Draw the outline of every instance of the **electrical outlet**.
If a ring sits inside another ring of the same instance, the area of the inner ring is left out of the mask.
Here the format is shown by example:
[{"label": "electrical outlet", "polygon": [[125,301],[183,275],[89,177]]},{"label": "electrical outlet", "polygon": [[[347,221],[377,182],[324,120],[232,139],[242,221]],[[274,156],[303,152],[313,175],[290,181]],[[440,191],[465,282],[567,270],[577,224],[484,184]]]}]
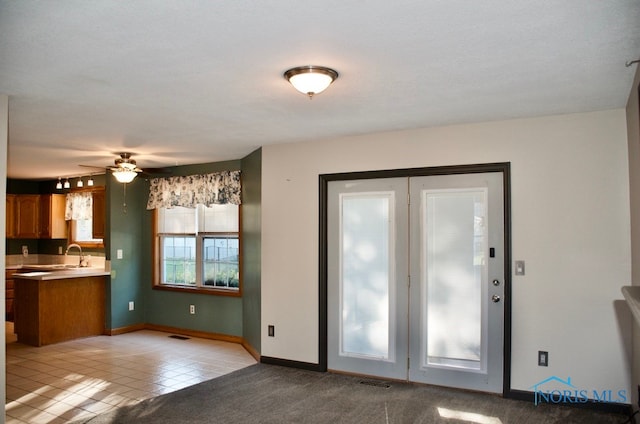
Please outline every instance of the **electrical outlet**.
[{"label": "electrical outlet", "polygon": [[22,253],[23,257],[28,257],[29,252],[28,251],[28,246],[24,245],[22,247]]},{"label": "electrical outlet", "polygon": [[130,301],[128,305],[129,311],[133,311],[134,309],[134,301]]},{"label": "electrical outlet", "polygon": [[274,325],[268,325],[268,336],[271,337],[275,337],[275,329]]},{"label": "electrical outlet", "polygon": [[547,367],[549,358],[548,357],[548,352],[544,351],[538,351],[538,366],[543,366]]},{"label": "electrical outlet", "polygon": [[62,246],[58,246],[58,254],[61,255],[63,254],[63,250]]},{"label": "electrical outlet", "polygon": [[119,259],[123,259],[123,250],[121,249],[117,249],[116,254],[116,258]]},{"label": "electrical outlet", "polygon": [[196,313],[195,310],[195,305],[190,305],[189,309],[189,313],[191,314],[195,314]]}]

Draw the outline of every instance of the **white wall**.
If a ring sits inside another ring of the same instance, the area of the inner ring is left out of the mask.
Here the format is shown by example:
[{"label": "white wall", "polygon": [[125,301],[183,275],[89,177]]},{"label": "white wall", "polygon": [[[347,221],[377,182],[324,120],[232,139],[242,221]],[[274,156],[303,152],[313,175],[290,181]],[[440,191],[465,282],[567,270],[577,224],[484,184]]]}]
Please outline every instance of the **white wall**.
[{"label": "white wall", "polygon": [[[263,146],[262,229],[262,355],[311,363],[318,363],[318,174],[329,173],[511,161],[512,167],[512,258],[525,260],[527,276],[513,278],[512,389],[526,390],[539,381],[552,375],[571,377],[574,384],[586,389],[630,389],[630,319],[628,311],[616,312],[614,301],[622,299],[620,287],[630,282],[629,187],[625,110],[610,111],[383,133],[304,143]],[[549,351],[550,367],[537,366],[537,350]],[[276,325],[276,337],[267,337],[266,330],[269,324]]]},{"label": "white wall", "polygon": [[[638,93],[638,87],[640,83],[640,68],[637,67],[634,82],[632,86],[626,110],[627,114],[627,124],[630,190],[631,232],[632,276],[632,281],[634,285],[640,285],[640,171],[640,111]],[[632,387],[637,387],[640,383],[640,323],[635,323],[633,334],[633,355],[634,361],[633,368]],[[634,405],[638,405],[638,393],[634,389]]]}]

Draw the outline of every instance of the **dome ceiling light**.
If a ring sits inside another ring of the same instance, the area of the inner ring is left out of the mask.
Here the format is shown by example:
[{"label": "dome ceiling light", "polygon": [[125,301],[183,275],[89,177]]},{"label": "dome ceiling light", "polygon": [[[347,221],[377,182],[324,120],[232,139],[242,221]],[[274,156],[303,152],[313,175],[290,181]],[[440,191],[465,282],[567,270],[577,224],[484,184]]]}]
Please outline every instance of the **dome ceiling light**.
[{"label": "dome ceiling light", "polygon": [[338,72],[330,68],[319,66],[310,65],[297,67],[287,70],[284,74],[284,78],[291,83],[296,90],[306,95],[311,99],[315,95],[320,93],[326,89],[333,81],[338,78]]}]

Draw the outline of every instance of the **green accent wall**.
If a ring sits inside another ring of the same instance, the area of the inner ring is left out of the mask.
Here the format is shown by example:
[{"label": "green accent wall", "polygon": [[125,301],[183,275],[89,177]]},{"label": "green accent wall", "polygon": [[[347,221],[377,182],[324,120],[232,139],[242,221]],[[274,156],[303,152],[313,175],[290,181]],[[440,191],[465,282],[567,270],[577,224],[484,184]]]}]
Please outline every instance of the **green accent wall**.
[{"label": "green accent wall", "polygon": [[[106,225],[107,237],[105,241],[105,247],[106,259],[111,261],[111,275],[110,288],[107,295],[107,328],[116,329],[144,323],[145,319],[146,300],[144,296],[145,280],[144,276],[150,274],[150,268],[147,269],[143,259],[151,246],[144,243],[145,207],[148,194],[148,183],[142,178],[137,178],[130,184],[121,184],[111,177],[106,184],[106,208],[108,212],[106,218]],[[134,301],[134,311],[129,311],[128,306],[130,301]],[[117,259],[117,252],[120,248],[123,252],[122,259]]]},{"label": "green accent wall", "polygon": [[242,194],[242,273],[243,295],[242,299],[243,325],[243,336],[246,342],[257,352],[261,352],[261,214],[262,150],[259,149],[242,159],[241,164],[243,189]]},{"label": "green accent wall", "polygon": [[[144,210],[143,215],[142,260],[144,271],[141,276],[143,291],[146,303],[146,323],[177,328],[242,337],[243,333],[243,299],[239,297],[221,296],[157,290],[152,289],[151,273],[153,264],[151,254],[152,235],[151,231],[152,219],[152,211]],[[173,167],[171,175],[184,175],[203,174],[231,170],[241,170],[241,160],[220,162]],[[141,198],[145,209],[148,196],[148,185],[145,193]],[[189,314],[189,305],[195,305],[196,311],[194,315]]]}]

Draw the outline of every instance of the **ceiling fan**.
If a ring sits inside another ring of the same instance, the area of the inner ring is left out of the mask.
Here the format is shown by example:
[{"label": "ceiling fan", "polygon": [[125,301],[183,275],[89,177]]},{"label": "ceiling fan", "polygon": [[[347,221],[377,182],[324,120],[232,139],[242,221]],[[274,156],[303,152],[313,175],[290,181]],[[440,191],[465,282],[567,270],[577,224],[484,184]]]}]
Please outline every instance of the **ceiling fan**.
[{"label": "ceiling fan", "polygon": [[[137,167],[136,161],[132,158],[132,154],[128,152],[119,152],[119,158],[115,159],[114,166],[107,166],[106,169],[111,170],[113,175],[119,183],[131,183],[138,173],[141,173],[149,175],[156,174],[166,174],[171,172],[165,168],[157,168],[144,170]],[[98,168],[98,167],[86,165],[81,165],[79,166]]]},{"label": "ceiling fan", "polygon": [[[123,183],[123,213],[127,214],[126,193],[126,184],[132,182],[139,172],[140,173],[148,175],[161,174],[166,174],[171,173],[171,170],[166,168],[142,169],[138,168],[135,160],[131,158],[131,153],[127,152],[119,153],[119,158],[115,159],[114,166],[106,166],[105,168],[111,171],[118,182]],[[87,165],[79,165],[85,167],[99,168],[99,167]]]}]

